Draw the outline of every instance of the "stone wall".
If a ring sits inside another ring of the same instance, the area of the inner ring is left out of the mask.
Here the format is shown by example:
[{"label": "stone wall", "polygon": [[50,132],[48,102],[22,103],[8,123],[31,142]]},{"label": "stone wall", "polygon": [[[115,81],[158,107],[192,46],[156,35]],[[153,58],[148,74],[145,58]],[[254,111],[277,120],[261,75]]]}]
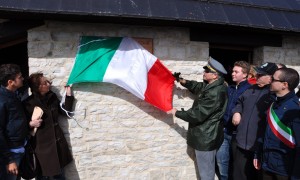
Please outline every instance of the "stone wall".
[{"label": "stone wall", "polygon": [[[288,67],[296,69],[300,75],[300,37],[298,36],[284,36],[283,39],[282,47],[266,47],[268,46],[256,48],[254,51],[254,59],[253,57],[254,64],[258,65],[267,62],[283,63],[284,64]],[[296,92],[298,89],[297,87]]]},{"label": "stone wall", "polygon": [[[187,123],[164,113],[141,100],[119,87],[106,83],[81,83],[73,86],[76,102],[74,106],[76,120],[61,118],[61,124],[73,153],[74,159],[73,163],[66,167],[65,173],[67,178],[71,180],[82,179],[151,179],[155,180],[174,179],[197,179],[194,163],[194,156],[191,150],[187,148],[186,139]],[[70,22],[60,22],[48,21],[44,26],[30,30],[28,36],[29,73],[40,71],[53,80],[53,90],[59,95],[63,94],[63,89],[72,68],[76,54],[80,36],[84,35],[99,36],[125,36],[147,38],[153,38],[154,55],[158,57],[166,67],[173,71],[180,71],[186,79],[202,80],[203,67],[209,55],[209,44],[204,42],[189,42],[189,28],[128,26],[124,25],[78,23]],[[260,47],[254,50],[254,63],[259,64],[266,61],[281,62],[299,69],[300,62],[299,49],[300,38],[284,37],[283,48],[265,47]],[[177,83],[174,90],[173,105],[177,108],[191,108],[193,97]]]},{"label": "stone wall", "polygon": [[254,54],[254,61],[256,61],[256,63],[261,62],[270,62],[281,63],[285,64],[289,67],[293,67],[299,71],[300,61],[300,37],[292,36],[284,36],[283,39],[282,47],[261,47],[256,49]]},{"label": "stone wall", "polygon": [[[72,119],[62,119],[61,123],[74,157],[74,162],[67,167],[65,172],[68,180],[82,179],[173,179],[196,179],[196,173],[193,159],[193,155],[186,145],[186,137],[187,123],[172,117],[141,100],[119,87],[106,83],[83,83],[73,85],[74,95],[76,99],[75,110],[75,117],[78,123]],[[81,35],[104,36],[124,36],[148,38],[153,38],[154,54],[172,71],[180,71],[184,77],[201,81],[202,67],[206,62],[209,52],[207,43],[189,41],[189,30],[184,28],[156,27],[141,27],[120,25],[53,22],[46,22],[45,26],[30,30],[28,34],[28,49],[30,73],[41,71],[53,80],[53,90],[59,94],[63,94],[63,87],[67,80],[73,65],[79,39]],[[174,106],[186,108],[191,107],[192,101],[189,93],[180,86],[177,86],[174,92]]]}]

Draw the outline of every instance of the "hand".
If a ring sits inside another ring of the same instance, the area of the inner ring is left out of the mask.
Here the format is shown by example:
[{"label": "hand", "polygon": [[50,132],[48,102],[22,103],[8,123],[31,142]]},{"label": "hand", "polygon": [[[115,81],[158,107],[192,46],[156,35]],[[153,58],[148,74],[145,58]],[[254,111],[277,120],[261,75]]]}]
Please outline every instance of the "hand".
[{"label": "hand", "polygon": [[7,173],[12,174],[16,176],[18,175],[18,168],[16,163],[14,162],[13,162],[7,165]]},{"label": "hand", "polygon": [[253,164],[255,168],[255,169],[260,170],[261,169],[261,165],[259,160],[257,159],[253,159]]},{"label": "hand", "polygon": [[183,78],[180,78],[180,74],[182,73],[178,72],[174,72],[173,74],[173,78],[174,76],[177,82],[181,81],[179,80]]},{"label": "hand", "polygon": [[29,123],[30,127],[36,128],[40,127],[43,120],[41,119],[33,119],[35,120],[31,120]]},{"label": "hand", "polygon": [[241,118],[241,114],[239,113],[234,113],[233,118],[232,116],[232,121],[233,125],[237,126],[240,122]]},{"label": "hand", "polygon": [[71,96],[72,95],[71,86],[65,86],[66,94],[67,96]]},{"label": "hand", "polygon": [[165,113],[170,114],[176,115],[175,114],[177,110],[178,109],[174,108],[170,110]]}]

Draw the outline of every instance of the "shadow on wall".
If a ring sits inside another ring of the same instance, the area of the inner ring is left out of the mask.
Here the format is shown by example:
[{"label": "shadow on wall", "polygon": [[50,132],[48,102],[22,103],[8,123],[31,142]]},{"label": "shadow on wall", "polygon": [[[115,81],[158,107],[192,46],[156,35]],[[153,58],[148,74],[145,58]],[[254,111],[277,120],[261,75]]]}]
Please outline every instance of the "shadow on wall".
[{"label": "shadow on wall", "polygon": [[[132,104],[136,107],[145,112],[156,120],[158,120],[168,125],[173,129],[182,137],[186,140],[187,129],[183,126],[178,125],[180,124],[174,123],[173,115],[168,115],[164,112],[151,105],[135,96],[129,92],[118,86],[110,83],[82,83],[78,84],[73,84],[73,91],[84,92],[89,92],[103,95],[116,97],[124,100]],[[67,166],[66,177],[72,177],[72,179],[80,179],[76,166],[74,161]],[[195,169],[195,174],[197,174],[197,179],[201,179],[198,176],[198,169],[196,164],[195,151],[187,145],[186,154],[194,161]],[[63,130],[65,134],[67,141],[70,142],[70,135],[68,131],[70,122],[66,120],[65,116],[60,123]],[[180,98],[191,97],[190,93],[181,93],[186,90],[182,88],[179,92],[174,89],[174,93]],[[58,89],[53,88],[52,90],[55,92],[59,92]],[[76,107],[76,96],[75,94],[75,100],[74,107]],[[116,94],[118,96],[112,96]],[[61,97],[58,98],[61,99]],[[71,149],[72,152],[72,146]],[[90,127],[85,127],[88,128]],[[59,93],[58,94],[59,97]]]},{"label": "shadow on wall", "polygon": [[[88,92],[95,93],[103,95],[110,96],[122,99],[132,104],[136,107],[145,112],[149,115],[153,117],[154,119],[159,120],[165,123],[175,130],[175,131],[185,139],[186,139],[186,134],[187,130],[183,127],[181,127],[176,123],[174,123],[174,120],[172,116],[167,114],[150,104],[140,99],[129,92],[118,86],[110,83],[106,83],[103,82],[99,83],[86,83],[74,84],[73,86],[73,90],[81,92]],[[100,87],[103,86],[103,88]]]},{"label": "shadow on wall", "polygon": [[[174,119],[173,116],[169,115],[144,101],[135,96],[129,92],[118,86],[110,83],[105,83],[101,82],[103,83],[85,83],[75,84],[73,85],[73,89],[74,91],[95,93],[107,96],[110,96],[122,99],[132,104],[136,107],[145,112],[156,120],[158,120],[170,126],[170,128],[174,129],[179,135],[185,139],[186,139],[187,130],[184,126],[180,126],[178,123],[174,123]],[[189,157],[194,161],[195,169],[195,174],[197,174],[197,179],[201,179],[198,176],[198,169],[196,163],[195,153],[193,148],[187,146],[186,152]],[[187,90],[183,89],[179,91],[174,90],[180,98],[191,97],[191,93],[182,93],[182,91],[186,91]],[[71,165],[71,170],[68,171],[71,171],[76,170],[76,168],[74,164]],[[103,86],[103,88],[99,88],[99,86]],[[76,100],[76,96],[75,94],[75,98]],[[68,129],[67,127],[64,129]]]}]

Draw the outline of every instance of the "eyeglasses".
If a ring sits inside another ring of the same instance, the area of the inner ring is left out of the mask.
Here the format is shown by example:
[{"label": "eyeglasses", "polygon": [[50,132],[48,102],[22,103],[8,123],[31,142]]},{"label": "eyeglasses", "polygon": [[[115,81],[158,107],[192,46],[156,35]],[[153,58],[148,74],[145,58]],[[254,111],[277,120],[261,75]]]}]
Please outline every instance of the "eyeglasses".
[{"label": "eyeglasses", "polygon": [[273,75],[271,78],[272,83],[273,82],[285,82],[285,81],[274,79]]},{"label": "eyeglasses", "polygon": [[52,83],[53,82],[46,80],[48,81],[45,81],[41,83],[40,82],[40,86],[49,85],[47,84],[51,85]]}]

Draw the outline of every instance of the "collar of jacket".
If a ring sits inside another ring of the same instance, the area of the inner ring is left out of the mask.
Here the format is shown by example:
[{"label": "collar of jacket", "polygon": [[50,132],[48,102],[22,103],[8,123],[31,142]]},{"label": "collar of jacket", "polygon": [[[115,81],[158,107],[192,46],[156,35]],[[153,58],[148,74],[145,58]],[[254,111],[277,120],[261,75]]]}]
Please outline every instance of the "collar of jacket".
[{"label": "collar of jacket", "polygon": [[263,90],[269,91],[270,89],[270,84],[266,85],[262,87],[259,87],[256,83],[255,85],[251,85],[253,86],[248,89],[252,89],[252,93],[255,93],[256,90],[261,91],[265,91]]},{"label": "collar of jacket", "polygon": [[16,97],[16,93],[8,90],[7,91],[6,87],[5,87],[1,85],[0,92],[0,94],[2,94],[8,97]]},{"label": "collar of jacket", "polygon": [[245,80],[241,82],[237,85],[235,84],[236,85],[231,85],[229,86],[230,88],[239,89],[239,88],[244,86],[245,85],[252,85],[246,80]]},{"label": "collar of jacket", "polygon": [[276,103],[274,105],[275,108],[279,106],[286,101],[294,97],[295,96],[296,96],[294,92],[292,91],[288,93],[282,97],[277,97],[276,95],[276,102],[275,100]]},{"label": "collar of jacket", "polygon": [[207,87],[206,85],[205,90],[207,90],[213,88],[217,86],[223,85],[224,83],[224,78],[223,77],[219,77],[219,79],[218,79],[212,83],[211,84],[207,84]]},{"label": "collar of jacket", "polygon": [[32,95],[36,102],[38,102],[40,106],[46,106],[51,98],[52,98],[54,94],[51,90],[44,95],[46,96],[42,96],[39,94],[34,94]]}]

